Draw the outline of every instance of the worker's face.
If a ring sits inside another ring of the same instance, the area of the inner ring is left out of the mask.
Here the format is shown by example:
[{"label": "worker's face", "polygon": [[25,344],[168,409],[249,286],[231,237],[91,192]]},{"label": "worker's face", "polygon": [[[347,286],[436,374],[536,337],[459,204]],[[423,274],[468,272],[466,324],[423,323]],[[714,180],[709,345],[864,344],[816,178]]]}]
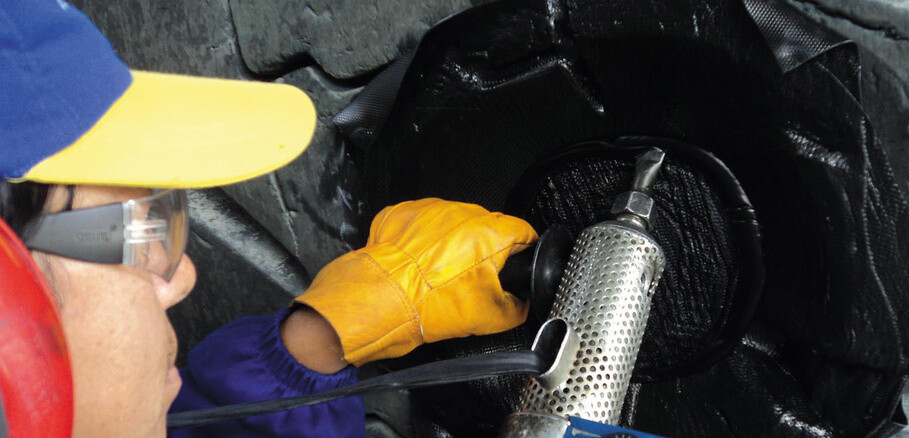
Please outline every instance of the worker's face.
[{"label": "worker's face", "polygon": [[[192,262],[184,255],[172,280],[168,282],[146,270],[123,265],[90,263],[42,253],[35,257],[60,302],[60,313],[72,364],[75,396],[74,437],[127,437],[166,436],[166,412],[178,393],[181,381],[174,364],[177,348],[176,336],[164,311],[186,297],[195,283],[196,275]],[[73,210],[149,196],[149,190],[86,186],[75,186]],[[67,196],[64,190],[54,190],[47,211],[52,212],[60,211],[66,205]]]}]

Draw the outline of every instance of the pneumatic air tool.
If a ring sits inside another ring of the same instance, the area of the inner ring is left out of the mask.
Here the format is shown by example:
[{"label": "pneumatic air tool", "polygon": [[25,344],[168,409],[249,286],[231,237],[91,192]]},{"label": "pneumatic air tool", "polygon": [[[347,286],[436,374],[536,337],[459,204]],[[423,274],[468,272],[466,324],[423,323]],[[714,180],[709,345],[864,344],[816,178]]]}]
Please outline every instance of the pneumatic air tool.
[{"label": "pneumatic air tool", "polygon": [[650,149],[638,156],[631,190],[619,196],[611,209],[616,219],[593,225],[582,231],[576,242],[565,270],[549,318],[565,320],[570,328],[579,338],[577,353],[572,357],[562,357],[562,367],[553,367],[554,372],[530,378],[523,391],[520,410],[507,418],[501,433],[502,437],[568,437],[570,429],[583,429],[589,432],[622,432],[632,436],[642,434],[633,431],[598,428],[599,424],[617,425],[650,313],[651,299],[664,268],[664,253],[648,232],[654,212],[654,202],[649,193],[665,155],[660,149]]}]

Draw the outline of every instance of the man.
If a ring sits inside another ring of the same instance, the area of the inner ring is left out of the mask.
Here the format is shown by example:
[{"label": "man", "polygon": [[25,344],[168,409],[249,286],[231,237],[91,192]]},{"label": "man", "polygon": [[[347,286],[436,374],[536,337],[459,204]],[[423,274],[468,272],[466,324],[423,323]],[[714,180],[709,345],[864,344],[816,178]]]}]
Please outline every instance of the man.
[{"label": "man", "polygon": [[[526,222],[469,205],[433,199],[405,203],[383,210],[372,224],[368,246],[328,264],[293,306],[273,316],[244,318],[218,331],[192,350],[186,370],[175,369],[176,337],[164,311],[186,297],[195,282],[195,269],[184,252],[187,233],[186,198],[179,189],[209,187],[242,181],[278,169],[301,153],[313,134],[315,112],[306,94],[288,85],[219,80],[131,71],[117,59],[107,41],[81,13],[62,0],[4,0],[0,5],[0,207],[0,214],[26,242],[56,297],[72,365],[75,403],[73,436],[164,436],[166,412],[225,404],[301,395],[347,385],[355,380],[355,365],[405,354],[423,342],[502,331],[520,324],[527,315],[527,305],[501,289],[496,274],[508,256],[532,244],[537,235]],[[206,430],[173,430],[173,436],[363,436],[363,403],[356,397],[300,409],[216,425]]]}]

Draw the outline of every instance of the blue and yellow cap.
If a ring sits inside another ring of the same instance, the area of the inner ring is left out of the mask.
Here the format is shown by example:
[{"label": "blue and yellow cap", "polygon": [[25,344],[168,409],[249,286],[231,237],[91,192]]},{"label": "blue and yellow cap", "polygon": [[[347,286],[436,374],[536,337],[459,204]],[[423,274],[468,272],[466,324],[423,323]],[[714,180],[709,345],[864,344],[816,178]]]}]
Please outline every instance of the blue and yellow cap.
[{"label": "blue and yellow cap", "polygon": [[82,13],[63,0],[1,0],[0,5],[0,179],[66,184],[88,184],[169,188],[201,188],[238,182],[278,169],[298,156],[310,142],[317,118],[311,100],[298,88],[284,84],[204,78],[130,70],[116,55],[107,40]]}]

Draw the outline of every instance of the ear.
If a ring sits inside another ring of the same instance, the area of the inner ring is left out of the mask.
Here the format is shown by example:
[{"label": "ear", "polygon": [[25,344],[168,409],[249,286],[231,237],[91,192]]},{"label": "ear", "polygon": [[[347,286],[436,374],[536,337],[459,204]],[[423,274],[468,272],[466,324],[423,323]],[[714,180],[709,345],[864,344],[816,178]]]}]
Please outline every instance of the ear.
[{"label": "ear", "polygon": [[69,357],[54,298],[43,276],[26,248],[5,222],[0,219],[0,318],[3,334],[0,338],[0,394],[2,398],[3,416],[0,420],[10,436],[70,437],[72,432],[73,410],[73,387]]}]

